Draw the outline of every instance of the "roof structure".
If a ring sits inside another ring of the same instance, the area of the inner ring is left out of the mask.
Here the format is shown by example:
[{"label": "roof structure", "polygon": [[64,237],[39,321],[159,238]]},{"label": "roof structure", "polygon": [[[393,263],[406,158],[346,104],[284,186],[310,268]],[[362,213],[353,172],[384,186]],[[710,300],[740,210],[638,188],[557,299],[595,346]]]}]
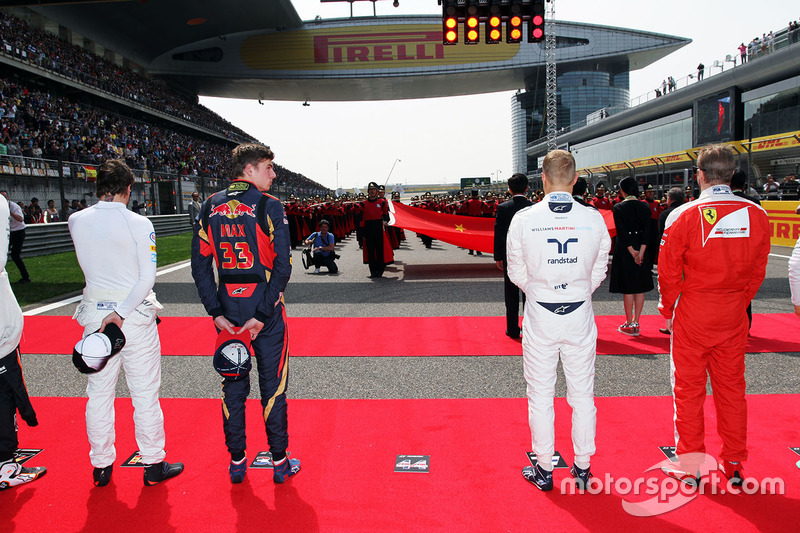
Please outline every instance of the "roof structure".
[{"label": "roof structure", "polygon": [[[113,1],[31,5],[31,9],[143,66],[152,76],[164,79],[200,95],[252,99],[334,101],[385,100],[463,95],[519,89],[544,66],[544,46],[539,43],[443,46],[439,16],[403,16],[301,21],[290,0],[240,0],[229,2],[219,0]],[[685,38],[627,29],[558,21],[558,60],[561,68],[590,68],[598,63],[613,63],[620,72],[642,68],[691,42]]]},{"label": "roof structure", "polygon": [[[112,0],[93,2],[28,2],[30,8],[146,67],[156,57],[178,47],[211,38],[217,38],[236,33],[258,30],[273,30],[300,27],[302,22],[290,0],[171,0],[167,1],[145,0]],[[26,2],[13,1],[0,1],[0,5],[20,5]]]}]

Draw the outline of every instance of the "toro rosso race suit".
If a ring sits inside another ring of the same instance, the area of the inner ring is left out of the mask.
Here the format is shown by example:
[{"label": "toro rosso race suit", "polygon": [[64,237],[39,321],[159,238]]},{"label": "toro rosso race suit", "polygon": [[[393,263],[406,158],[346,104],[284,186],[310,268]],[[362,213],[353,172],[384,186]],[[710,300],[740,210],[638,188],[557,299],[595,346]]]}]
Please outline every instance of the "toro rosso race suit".
[{"label": "toro rosso race suit", "polygon": [[[273,457],[284,453],[288,444],[286,390],[288,375],[288,335],[283,293],[291,274],[291,253],[288,221],[279,200],[258,190],[252,183],[236,179],[228,188],[213,195],[203,205],[192,243],[192,273],[202,302],[208,314],[215,318],[222,315],[239,328],[252,317],[265,324],[252,343],[252,350],[257,362],[259,384],[267,436]],[[250,391],[250,379],[248,375],[238,380],[223,379],[223,424],[228,450],[232,455],[239,455],[246,450],[245,424],[245,403]],[[214,262],[217,268],[219,284],[214,281]]]},{"label": "toro rosso race suit", "polygon": [[718,431],[723,443],[720,456],[723,460],[735,462],[747,460],[746,432],[747,420],[745,393],[745,348],[748,335],[748,320],[746,309],[764,279],[770,246],[767,214],[761,207],[734,195],[727,185],[714,185],[703,191],[698,200],[682,205],[668,216],[661,244],[659,266],[660,313],[667,319],[673,318],[671,360],[677,454],[705,453],[703,407],[706,394],[707,372],[710,377],[718,421]]},{"label": "toro rosso race suit", "polygon": [[605,278],[611,241],[605,222],[598,210],[580,205],[567,192],[555,192],[547,195],[543,201],[520,211],[512,219],[507,238],[508,277],[527,295],[523,321],[523,358],[528,400],[529,421],[532,435],[533,450],[540,464],[549,464],[554,453],[554,419],[553,398],[555,393],[556,369],[560,355],[567,385],[567,400],[573,410],[572,423],[572,437],[576,463],[588,463],[595,450],[596,410],[593,399],[597,330],[594,318],[591,295]]}]

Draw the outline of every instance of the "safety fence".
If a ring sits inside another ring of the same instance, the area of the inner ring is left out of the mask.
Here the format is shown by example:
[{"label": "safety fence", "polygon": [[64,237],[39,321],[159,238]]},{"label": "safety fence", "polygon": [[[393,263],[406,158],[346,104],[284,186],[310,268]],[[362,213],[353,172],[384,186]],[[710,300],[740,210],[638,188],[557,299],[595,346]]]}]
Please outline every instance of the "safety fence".
[{"label": "safety fence", "polygon": [[[74,251],[74,246],[72,242],[66,222],[45,224],[34,224],[26,226],[26,234],[22,252],[22,257],[30,257],[65,252]],[[191,230],[190,218],[188,214],[181,215],[163,215],[149,216],[148,218],[153,224],[156,235],[160,237],[185,233]]]}]

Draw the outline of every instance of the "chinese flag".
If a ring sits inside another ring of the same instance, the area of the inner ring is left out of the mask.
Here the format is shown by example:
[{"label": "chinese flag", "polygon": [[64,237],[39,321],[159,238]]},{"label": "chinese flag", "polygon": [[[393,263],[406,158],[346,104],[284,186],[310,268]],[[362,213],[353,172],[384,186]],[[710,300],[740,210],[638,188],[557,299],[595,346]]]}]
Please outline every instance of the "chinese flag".
[{"label": "chinese flag", "polygon": [[397,202],[390,202],[392,214],[390,224],[400,227],[406,230],[414,231],[457,246],[487,253],[493,254],[494,218],[473,217],[445,214],[414,207],[407,206]]},{"label": "chinese flag", "polygon": [[[457,246],[487,253],[493,253],[494,224],[495,218],[473,217],[445,214],[409,206],[396,202],[390,202],[390,225],[394,225],[410,231],[414,231]],[[616,233],[612,210],[600,210],[612,238]]]}]

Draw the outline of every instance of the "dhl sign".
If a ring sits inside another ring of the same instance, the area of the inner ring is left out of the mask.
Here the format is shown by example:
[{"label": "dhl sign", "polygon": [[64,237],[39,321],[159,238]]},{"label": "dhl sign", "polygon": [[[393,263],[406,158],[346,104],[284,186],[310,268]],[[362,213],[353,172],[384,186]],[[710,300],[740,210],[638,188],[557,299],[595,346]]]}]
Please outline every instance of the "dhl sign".
[{"label": "dhl sign", "polygon": [[[767,137],[754,140],[750,146],[752,152],[766,151],[800,146],[800,132],[793,132],[777,137]],[[746,144],[742,143],[742,149],[746,151]]]},{"label": "dhl sign", "polygon": [[511,60],[519,50],[520,44],[506,44],[502,46],[481,45],[465,47],[445,47],[442,43],[442,29],[440,25],[424,24],[388,25],[332,27],[255,35],[245,39],[241,47],[241,60],[252,70],[289,70],[382,69],[439,66],[485,62],[497,62]]},{"label": "dhl sign", "polygon": [[646,159],[635,160],[630,162],[631,166],[638,168],[647,167],[656,165],[656,160],[652,158],[648,158]]},{"label": "dhl sign", "polygon": [[692,162],[694,161],[689,155],[684,152],[680,152],[682,153],[667,154],[663,156],[660,156],[661,161],[666,164],[680,162]]}]

